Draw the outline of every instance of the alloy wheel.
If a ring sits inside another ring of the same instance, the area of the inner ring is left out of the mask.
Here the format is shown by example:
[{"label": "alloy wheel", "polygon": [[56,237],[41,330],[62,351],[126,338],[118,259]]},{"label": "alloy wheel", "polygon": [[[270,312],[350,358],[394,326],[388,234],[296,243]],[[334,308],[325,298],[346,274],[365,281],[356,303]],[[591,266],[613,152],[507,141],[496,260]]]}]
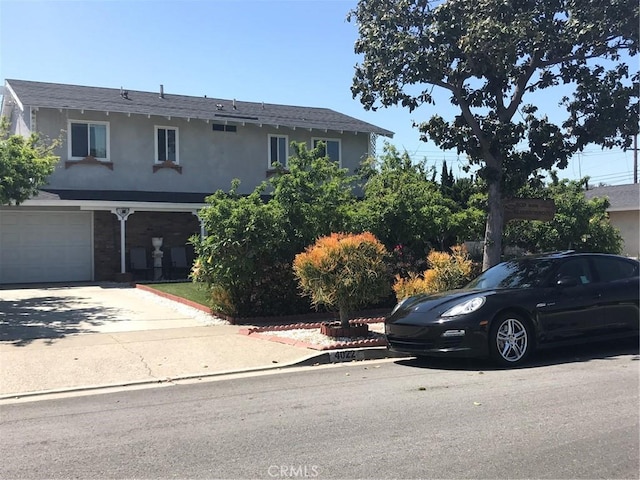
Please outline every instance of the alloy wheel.
[{"label": "alloy wheel", "polygon": [[528,334],[525,325],[519,320],[515,318],[506,318],[497,329],[495,338],[498,354],[506,361],[511,363],[520,361],[526,355],[528,348]]}]

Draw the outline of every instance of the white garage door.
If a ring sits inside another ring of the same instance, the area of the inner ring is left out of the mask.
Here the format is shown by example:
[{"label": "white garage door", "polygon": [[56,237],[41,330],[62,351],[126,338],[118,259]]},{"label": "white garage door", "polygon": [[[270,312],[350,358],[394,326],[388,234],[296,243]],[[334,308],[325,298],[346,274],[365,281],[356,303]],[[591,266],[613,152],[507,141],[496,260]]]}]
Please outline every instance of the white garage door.
[{"label": "white garage door", "polygon": [[0,210],[0,283],[34,283],[84,281],[92,280],[92,212],[17,212]]}]

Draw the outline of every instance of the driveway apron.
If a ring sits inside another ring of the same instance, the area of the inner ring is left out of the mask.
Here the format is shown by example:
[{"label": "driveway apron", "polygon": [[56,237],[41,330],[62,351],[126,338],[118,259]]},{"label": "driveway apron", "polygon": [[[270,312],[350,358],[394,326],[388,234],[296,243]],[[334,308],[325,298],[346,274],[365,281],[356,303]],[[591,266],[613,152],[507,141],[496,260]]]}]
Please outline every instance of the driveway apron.
[{"label": "driveway apron", "polygon": [[128,286],[108,285],[73,286],[69,287],[51,286],[42,288],[0,289],[0,342],[9,342],[15,345],[26,344],[36,339],[59,339],[70,335],[92,333],[109,333],[131,331],[201,326],[204,324],[191,316],[166,307],[154,299],[153,295]]}]

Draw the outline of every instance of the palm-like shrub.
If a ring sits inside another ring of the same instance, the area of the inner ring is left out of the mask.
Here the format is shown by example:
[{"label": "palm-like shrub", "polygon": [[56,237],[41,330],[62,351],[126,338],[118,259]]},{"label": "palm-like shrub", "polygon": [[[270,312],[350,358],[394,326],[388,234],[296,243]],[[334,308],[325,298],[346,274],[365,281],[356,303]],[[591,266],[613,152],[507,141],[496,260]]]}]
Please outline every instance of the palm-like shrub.
[{"label": "palm-like shrub", "polygon": [[390,285],[387,264],[385,260],[388,253],[383,244],[372,234],[367,232],[359,234],[348,234],[336,233],[320,238],[303,252],[296,255],[293,266],[295,275],[303,294],[310,297],[315,306],[323,305],[339,310],[341,324],[345,328],[349,328],[349,312],[364,305],[378,301],[390,293]]}]

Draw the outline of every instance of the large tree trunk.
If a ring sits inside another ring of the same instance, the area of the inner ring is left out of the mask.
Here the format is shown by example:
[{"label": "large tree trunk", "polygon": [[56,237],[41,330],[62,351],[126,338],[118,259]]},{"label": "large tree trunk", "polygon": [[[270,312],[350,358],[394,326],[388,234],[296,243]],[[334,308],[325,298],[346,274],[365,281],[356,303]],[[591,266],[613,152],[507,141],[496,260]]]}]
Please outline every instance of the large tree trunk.
[{"label": "large tree trunk", "polygon": [[502,249],[503,221],[504,216],[503,211],[502,195],[500,187],[501,183],[499,178],[489,180],[488,203],[488,213],[485,233],[483,257],[483,271],[484,271],[500,262]]}]

